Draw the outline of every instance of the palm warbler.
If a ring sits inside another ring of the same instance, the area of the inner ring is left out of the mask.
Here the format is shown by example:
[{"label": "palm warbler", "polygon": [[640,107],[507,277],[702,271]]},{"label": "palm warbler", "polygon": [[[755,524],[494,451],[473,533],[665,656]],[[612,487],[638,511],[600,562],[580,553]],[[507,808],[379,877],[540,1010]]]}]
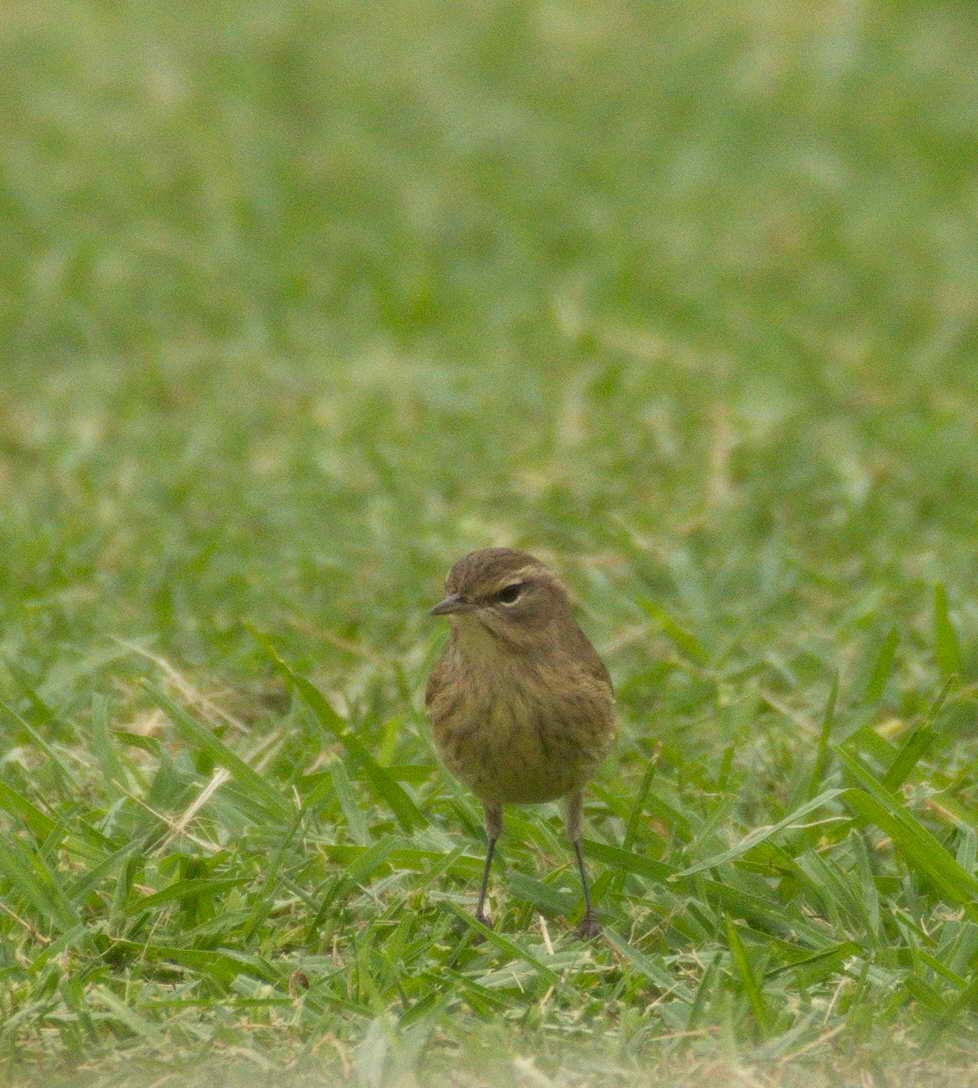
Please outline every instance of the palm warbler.
[{"label": "palm warbler", "polygon": [[566,828],[576,855],[583,890],[584,914],[577,932],[588,938],[601,932],[592,910],[586,870],[580,846],[583,788],[609,749],[614,736],[613,689],[607,670],[574,619],[565,587],[549,568],[529,554],[504,548],[490,548],[470,553],[456,562],[446,577],[446,598],[430,610],[433,616],[450,616],[452,635],[427,684],[426,699],[436,745],[449,771],[474,791],[484,805],[488,846],[475,918],[486,925],[485,900],[494,849],[502,828],[502,806],[508,803],[537,804],[566,796]]}]

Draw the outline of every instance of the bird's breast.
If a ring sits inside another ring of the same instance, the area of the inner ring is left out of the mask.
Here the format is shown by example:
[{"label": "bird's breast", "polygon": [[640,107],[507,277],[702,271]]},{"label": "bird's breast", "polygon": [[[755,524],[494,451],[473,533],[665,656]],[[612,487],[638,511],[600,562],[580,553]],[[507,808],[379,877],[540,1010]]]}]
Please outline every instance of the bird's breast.
[{"label": "bird's breast", "polygon": [[537,803],[559,798],[584,784],[606,753],[613,736],[613,713],[610,689],[568,669],[550,669],[521,662],[522,668],[468,669],[464,661],[446,662],[446,676],[430,706],[435,743],[449,770],[483,800],[488,802]]}]

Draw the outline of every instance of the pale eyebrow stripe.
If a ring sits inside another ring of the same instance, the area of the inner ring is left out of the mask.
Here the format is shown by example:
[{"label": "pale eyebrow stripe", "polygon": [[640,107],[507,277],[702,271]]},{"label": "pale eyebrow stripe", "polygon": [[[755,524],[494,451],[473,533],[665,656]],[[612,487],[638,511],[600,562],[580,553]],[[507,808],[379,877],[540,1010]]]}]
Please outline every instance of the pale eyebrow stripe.
[{"label": "pale eyebrow stripe", "polygon": [[550,572],[544,568],[534,565],[528,565],[514,572],[510,572],[506,577],[504,581],[499,582],[494,592],[498,592],[523,581],[530,575],[547,578],[550,580],[555,580],[555,576]]},{"label": "pale eyebrow stripe", "polygon": [[514,572],[510,572],[506,577],[506,582],[501,584],[509,585],[524,579],[529,573],[542,573],[541,568],[534,565],[528,565]]}]

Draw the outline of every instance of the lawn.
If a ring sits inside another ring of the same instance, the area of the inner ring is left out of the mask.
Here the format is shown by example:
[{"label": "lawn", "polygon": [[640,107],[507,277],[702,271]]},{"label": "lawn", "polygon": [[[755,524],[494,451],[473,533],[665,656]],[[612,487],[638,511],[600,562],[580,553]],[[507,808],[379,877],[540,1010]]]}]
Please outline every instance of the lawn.
[{"label": "lawn", "polygon": [[[756,1088],[974,1084],[978,1030],[978,305],[978,15],[972,3],[552,0],[153,4],[9,0],[0,27],[0,558],[0,1082],[19,1085],[312,1085],[568,1088],[728,1084]],[[471,922],[484,846],[479,805],[438,766],[423,712],[422,688],[446,628],[426,614],[453,559],[489,543],[528,548],[560,570],[617,687],[621,739],[588,795],[585,848],[606,933],[590,945],[573,936],[583,904],[557,806],[508,810],[490,901],[496,927],[488,936]]]}]

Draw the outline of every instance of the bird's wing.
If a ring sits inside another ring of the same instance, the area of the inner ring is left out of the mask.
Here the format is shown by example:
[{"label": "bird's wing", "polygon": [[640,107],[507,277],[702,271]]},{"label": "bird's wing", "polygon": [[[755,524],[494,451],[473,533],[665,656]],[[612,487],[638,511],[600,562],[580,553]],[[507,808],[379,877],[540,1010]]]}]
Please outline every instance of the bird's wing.
[{"label": "bird's wing", "polygon": [[443,657],[434,667],[428,678],[425,691],[425,705],[430,708],[436,698],[445,685],[447,678],[445,661]]},{"label": "bird's wing", "polygon": [[614,694],[613,684],[609,673],[604,663],[585,634],[578,627],[577,632],[578,637],[577,658],[586,674],[599,683],[607,686],[610,694]]}]

